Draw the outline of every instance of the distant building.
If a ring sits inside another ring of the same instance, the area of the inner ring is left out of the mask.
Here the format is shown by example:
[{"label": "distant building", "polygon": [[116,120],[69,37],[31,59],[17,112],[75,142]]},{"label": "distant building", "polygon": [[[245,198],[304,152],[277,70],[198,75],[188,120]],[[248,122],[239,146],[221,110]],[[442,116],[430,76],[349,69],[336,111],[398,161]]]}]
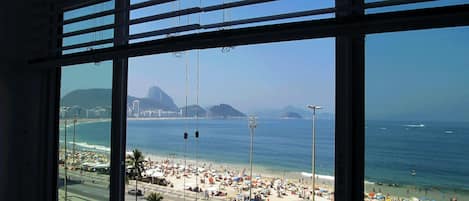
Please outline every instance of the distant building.
[{"label": "distant building", "polygon": [[132,107],[133,113],[135,117],[139,117],[140,115],[140,101],[138,100],[134,100],[132,103]]}]

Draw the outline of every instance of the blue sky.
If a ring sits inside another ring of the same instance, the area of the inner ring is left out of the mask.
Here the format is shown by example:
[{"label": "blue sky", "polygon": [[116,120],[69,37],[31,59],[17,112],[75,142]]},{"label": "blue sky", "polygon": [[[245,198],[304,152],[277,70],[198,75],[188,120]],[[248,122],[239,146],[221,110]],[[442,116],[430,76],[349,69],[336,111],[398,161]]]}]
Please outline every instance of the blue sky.
[{"label": "blue sky", "polygon": [[[366,42],[366,112],[368,119],[392,119],[469,121],[469,89],[468,91],[469,60],[467,53],[469,49],[469,28],[448,28],[442,29],[367,35]],[[324,112],[334,112],[335,70],[335,39],[324,39],[308,40],[236,47],[228,53],[222,53],[219,48],[200,51],[200,74],[201,80],[200,105],[205,106],[222,103],[228,103],[246,112],[253,112],[257,110],[280,108],[290,105],[303,108],[306,104],[318,104],[326,106]],[[179,106],[183,106],[185,97],[185,64],[189,63],[189,104],[195,104],[195,87],[196,51],[192,50],[187,55],[179,59],[172,54],[154,55],[129,59],[129,94],[140,97],[145,96],[148,88],[157,84],[170,95]],[[62,95],[78,88],[110,88],[112,84],[111,62],[102,62],[98,64],[85,64],[78,68],[65,68],[63,72]],[[260,9],[256,7],[247,9],[231,10],[229,15],[230,19],[241,19],[247,16],[257,16],[333,6],[332,1],[314,1],[296,0],[297,4],[285,3],[269,4],[269,9]],[[131,32],[136,33],[173,26],[177,19],[171,19],[166,22],[150,23],[131,27]],[[174,5],[169,4],[140,10],[132,13],[131,18],[140,17],[166,9],[172,9]],[[219,12],[202,17],[202,23],[210,23],[221,20],[223,13]],[[450,0],[423,4],[420,5],[431,6],[465,2],[458,0]],[[189,23],[196,21],[197,16],[190,16]],[[180,7],[190,7],[190,3],[184,4]],[[187,19],[183,18],[181,24],[187,23]],[[215,1],[203,1],[205,5]],[[98,39],[104,34],[93,36]],[[99,23],[107,22],[104,18]],[[68,28],[73,31],[74,26]]]},{"label": "blue sky", "polygon": [[[289,105],[303,108],[308,104],[319,104],[325,106],[325,111],[334,112],[335,68],[335,51],[334,38],[324,39],[299,41],[237,47],[227,53],[222,53],[220,48],[205,50],[201,50],[199,63],[200,75],[200,105],[207,106],[223,103],[227,103],[247,112],[253,112],[260,109],[279,109]],[[153,85],[158,85],[175,99],[176,104],[182,107],[185,103],[185,66],[187,61],[189,65],[189,83],[190,87],[189,104],[194,104],[196,95],[196,73],[197,65],[196,50],[189,52],[188,57],[178,58],[171,54],[148,56],[129,59],[129,94],[140,97],[145,96],[149,87]]]},{"label": "blue sky", "polygon": [[367,117],[373,119],[393,119],[457,121],[469,121],[469,59],[468,55],[469,49],[469,27],[462,28],[451,28],[404,32],[369,35],[366,39],[366,109]]}]

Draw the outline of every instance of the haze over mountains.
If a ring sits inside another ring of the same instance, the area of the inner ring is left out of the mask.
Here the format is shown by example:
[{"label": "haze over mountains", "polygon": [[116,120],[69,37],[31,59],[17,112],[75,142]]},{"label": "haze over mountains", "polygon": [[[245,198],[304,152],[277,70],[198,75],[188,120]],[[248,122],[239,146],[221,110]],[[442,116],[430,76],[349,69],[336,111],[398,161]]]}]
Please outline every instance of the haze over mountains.
[{"label": "haze over mountains", "polygon": [[[149,87],[146,97],[141,97],[127,96],[128,116],[137,117],[186,117],[186,111],[187,113],[187,117],[196,117],[194,116],[213,118],[235,118],[244,117],[247,115],[228,104],[223,103],[205,108],[199,105],[188,105],[187,108],[184,106],[179,106],[174,102],[173,98],[158,86]],[[62,106],[80,108],[84,110],[96,108],[110,108],[112,100],[112,89],[81,89],[70,92],[62,98]],[[305,109],[297,108],[292,106],[288,106],[281,109],[275,110],[268,110],[258,111],[253,114],[255,114],[262,118],[283,118],[292,119],[311,118],[311,112]],[[332,114],[324,114],[324,113],[319,116],[328,119],[334,118]]]}]

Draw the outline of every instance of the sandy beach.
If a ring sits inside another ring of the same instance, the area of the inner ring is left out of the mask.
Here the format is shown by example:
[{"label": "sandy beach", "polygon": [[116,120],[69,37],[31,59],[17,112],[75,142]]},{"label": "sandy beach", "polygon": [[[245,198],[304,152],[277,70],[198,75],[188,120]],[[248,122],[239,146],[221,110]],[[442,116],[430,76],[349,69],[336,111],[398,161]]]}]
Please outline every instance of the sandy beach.
[{"label": "sandy beach", "polygon": [[[153,178],[153,183],[156,178],[167,180],[170,184],[167,188],[174,190],[195,194],[197,187],[200,188],[200,197],[208,198],[214,197],[225,200],[243,200],[249,198],[249,185],[251,181],[249,174],[249,168],[241,165],[216,163],[205,161],[185,160],[181,158],[171,160],[164,157],[152,155],[145,155],[145,170],[143,173],[144,181],[151,182],[147,178]],[[252,196],[264,200],[293,200],[302,200],[310,198],[312,189],[311,183],[311,179],[300,173],[276,173],[253,169],[252,190]],[[333,192],[333,178],[329,176],[317,175],[316,194],[319,200],[333,200],[332,196]],[[157,184],[149,184],[148,189],[151,189],[151,185]],[[196,172],[200,173],[197,176]]]},{"label": "sandy beach", "polygon": [[[249,185],[251,181],[249,167],[237,164],[217,163],[209,161],[167,157],[145,154],[144,171],[138,183],[139,188],[147,195],[152,192],[160,192],[171,200],[180,200],[187,196],[187,198],[195,198],[220,200],[241,201],[248,199],[249,195]],[[254,166],[253,170],[252,189],[253,198],[269,201],[296,201],[310,199],[312,190],[311,179],[307,173],[281,172],[268,171]],[[415,201],[449,200],[454,197],[458,200],[469,200],[469,191],[436,189],[437,188],[427,189],[415,186],[365,182],[365,200],[370,201],[386,200]],[[77,151],[75,157],[80,160],[81,167],[89,166],[84,172],[94,172],[93,165],[100,166],[109,162],[108,155],[104,153],[85,151]],[[334,176],[316,175],[316,184],[315,188],[316,200],[322,201],[333,200]],[[78,178],[95,175],[89,179],[94,184],[99,184],[100,174],[81,173],[76,167],[70,165],[67,169],[75,169],[70,172]],[[135,188],[135,181],[131,178],[126,186],[127,190]],[[69,165],[73,158],[69,152]],[[163,185],[162,180],[168,182]],[[197,187],[201,188],[197,194]]]}]

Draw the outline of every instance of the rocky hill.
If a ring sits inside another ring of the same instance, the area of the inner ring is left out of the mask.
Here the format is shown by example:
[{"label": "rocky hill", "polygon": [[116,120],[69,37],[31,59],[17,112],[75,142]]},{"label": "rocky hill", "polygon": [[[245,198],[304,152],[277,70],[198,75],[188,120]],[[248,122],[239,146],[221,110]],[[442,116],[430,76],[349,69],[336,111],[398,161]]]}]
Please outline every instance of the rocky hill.
[{"label": "rocky hill", "polygon": [[213,118],[226,118],[241,117],[245,117],[246,115],[238,110],[227,104],[219,104],[221,105],[216,105],[209,108],[209,116]]}]

